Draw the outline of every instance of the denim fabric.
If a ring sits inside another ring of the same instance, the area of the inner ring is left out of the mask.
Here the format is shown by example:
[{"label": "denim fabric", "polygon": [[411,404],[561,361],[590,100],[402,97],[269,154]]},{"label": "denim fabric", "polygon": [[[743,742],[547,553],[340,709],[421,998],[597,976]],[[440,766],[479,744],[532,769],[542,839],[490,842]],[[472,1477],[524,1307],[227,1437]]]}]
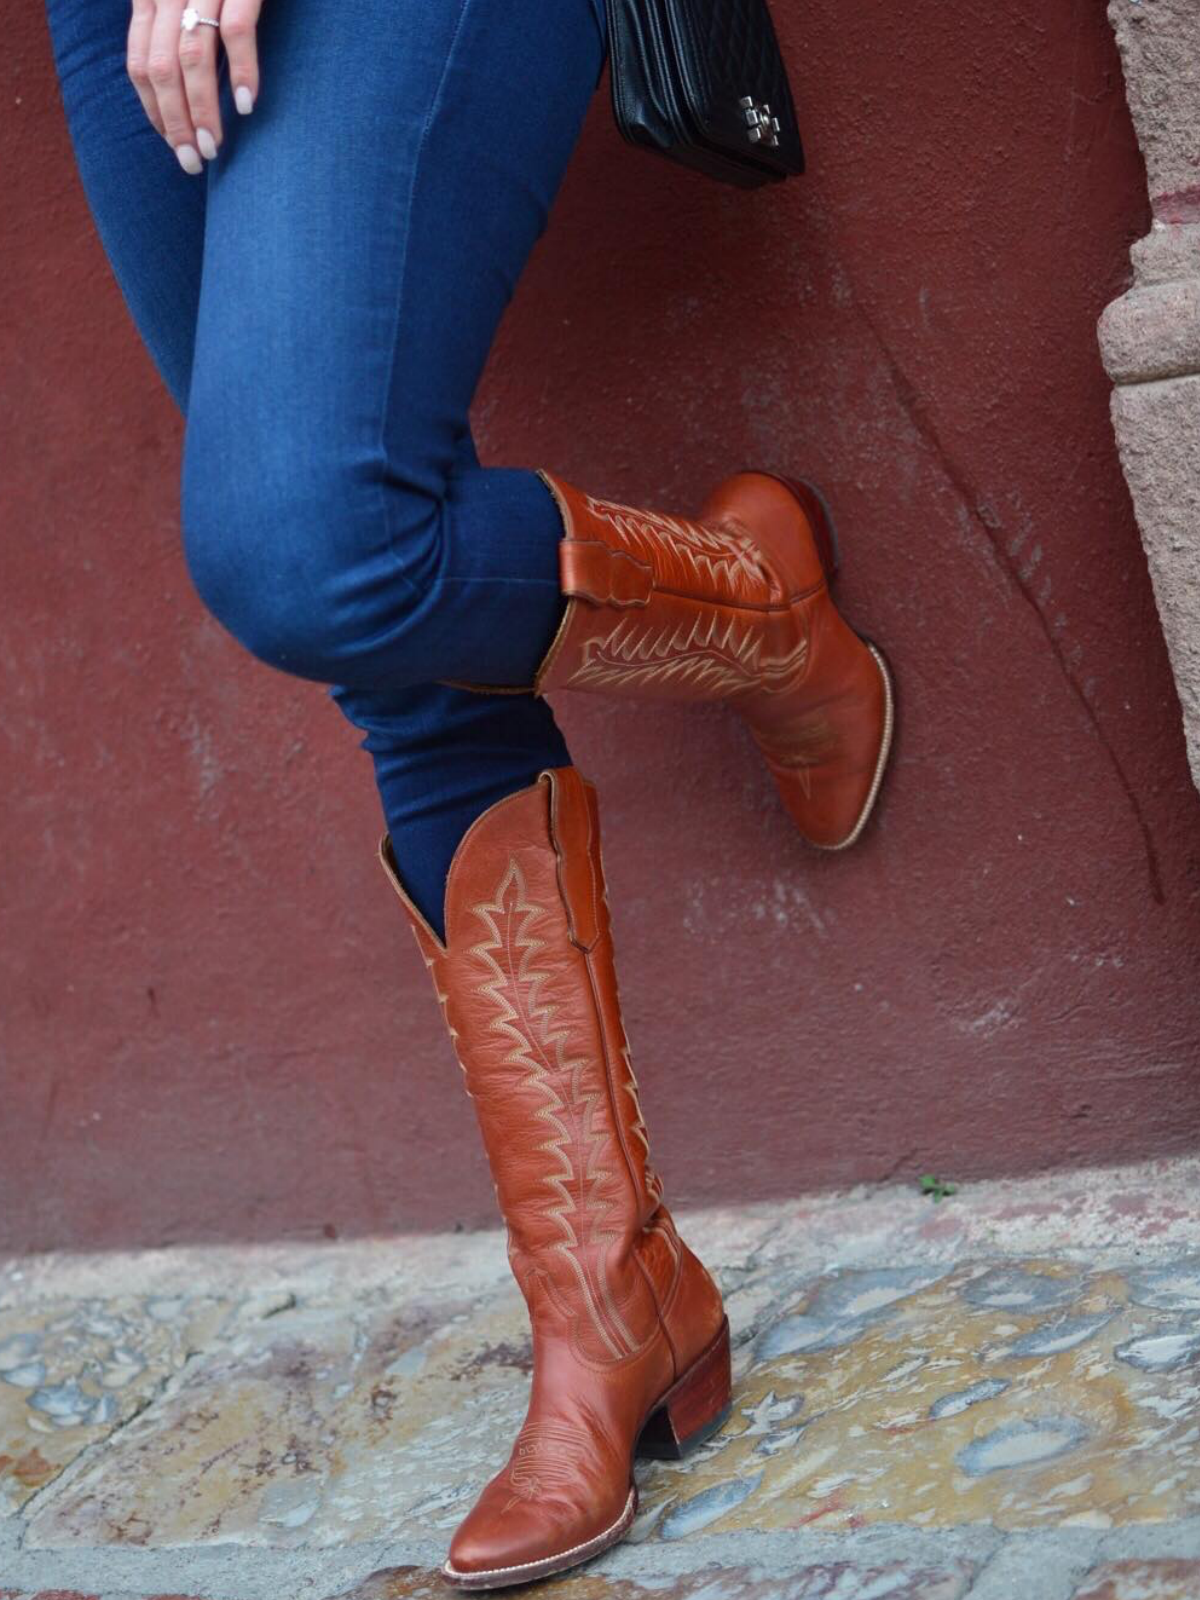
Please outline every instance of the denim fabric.
[{"label": "denim fabric", "polygon": [[366,733],[389,826],[411,893],[439,928],[445,870],[459,837],[482,808],[569,757],[547,705],[529,696],[474,695],[439,684],[444,677],[500,685],[528,685],[562,614],[556,559],[561,524],[550,494],[533,472],[479,466],[467,412],[499,319],[546,218],[604,63],[603,0],[265,0],[258,34],[263,86],[253,114],[239,118],[223,83],[224,147],[202,177],[188,177],[146,120],[123,67],[129,0],[48,0],[48,13],[72,141],[99,231],[137,325],[187,421],[182,491],[185,554],[200,595],[235,638],[272,666],[332,685],[342,711]]}]

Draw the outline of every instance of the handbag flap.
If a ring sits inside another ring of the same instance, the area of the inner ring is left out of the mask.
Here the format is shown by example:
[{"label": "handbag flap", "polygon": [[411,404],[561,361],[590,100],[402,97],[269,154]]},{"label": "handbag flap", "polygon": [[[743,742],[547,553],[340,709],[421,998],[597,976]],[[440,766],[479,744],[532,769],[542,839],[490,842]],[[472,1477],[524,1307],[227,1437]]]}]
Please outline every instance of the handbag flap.
[{"label": "handbag flap", "polygon": [[803,171],[803,154],[790,87],[766,0],[660,0],[660,15],[679,75],[677,87],[693,131],[707,143],[739,159],[749,158],[791,172]]}]

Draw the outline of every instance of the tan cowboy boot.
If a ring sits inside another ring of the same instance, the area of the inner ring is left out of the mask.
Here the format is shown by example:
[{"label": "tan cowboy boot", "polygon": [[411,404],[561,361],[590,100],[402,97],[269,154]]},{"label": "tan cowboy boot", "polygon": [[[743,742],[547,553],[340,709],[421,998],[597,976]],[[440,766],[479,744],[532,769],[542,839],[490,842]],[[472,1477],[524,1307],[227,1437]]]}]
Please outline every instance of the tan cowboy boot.
[{"label": "tan cowboy boot", "polygon": [[828,591],[835,564],[832,528],[822,502],[808,485],[748,471],[729,478],[710,495],[695,522],[599,500],[543,472],[566,524],[559,556],[563,590],[569,601],[561,628],[538,674],[536,692],[565,688],[641,698],[726,701],[745,718],[797,827],[810,844],[840,850],[857,840],[877,800],[893,732],[893,690],[880,650],[860,639],[842,619]]},{"label": "tan cowboy boot", "polygon": [[531,1315],[534,1377],[528,1412],[507,1464],[485,1489],[452,1541],[444,1576],[464,1590],[529,1582],[583,1562],[623,1538],[638,1506],[632,1471],[634,1454],[678,1455],[719,1428],[731,1404],[729,1334],[718,1290],[701,1264],[679,1239],[654,1175],[620,1014],[593,788],[570,766],[544,773],[536,784],[494,805],[470,829],[454,857],[446,888],[446,941],[442,943],[406,895],[387,838],[380,849],[385,869],[406,908],[443,1008],[475,1107],[508,1234],[510,1261]]}]

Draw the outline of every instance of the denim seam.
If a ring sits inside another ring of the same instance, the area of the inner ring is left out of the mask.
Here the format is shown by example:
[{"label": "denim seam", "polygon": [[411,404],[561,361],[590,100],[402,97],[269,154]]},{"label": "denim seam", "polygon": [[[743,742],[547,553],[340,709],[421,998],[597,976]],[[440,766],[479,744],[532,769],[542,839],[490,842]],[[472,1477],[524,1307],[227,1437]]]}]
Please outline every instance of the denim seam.
[{"label": "denim seam", "polygon": [[[404,239],[391,332],[391,346],[378,429],[378,445],[380,456],[386,467],[390,458],[386,440],[387,427],[395,378],[401,316],[405,298],[412,232],[415,197],[421,176],[425,147],[442,98],[444,88],[472,0],[460,0],[460,9],[448,46],[442,70],[430,101],[415,154],[408,192]],[[416,596],[417,588],[404,570],[404,565],[395,548],[388,505],[387,484],[381,480],[379,490],[383,525],[387,546],[403,583]]]}]

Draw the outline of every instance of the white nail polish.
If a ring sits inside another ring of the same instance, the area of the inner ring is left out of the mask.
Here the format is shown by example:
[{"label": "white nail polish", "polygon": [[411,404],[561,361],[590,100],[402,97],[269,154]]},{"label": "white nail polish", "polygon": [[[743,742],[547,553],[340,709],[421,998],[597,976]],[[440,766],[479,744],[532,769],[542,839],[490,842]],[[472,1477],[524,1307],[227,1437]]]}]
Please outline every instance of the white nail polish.
[{"label": "white nail polish", "polygon": [[235,91],[235,104],[239,113],[243,115],[249,114],[253,110],[254,100],[252,93],[249,87],[245,85],[239,85]]},{"label": "white nail polish", "polygon": [[185,144],[177,147],[175,152],[180,164],[184,171],[191,175],[199,174],[203,169],[203,164],[197,150],[190,145]]},{"label": "white nail polish", "polygon": [[206,128],[197,128],[197,142],[201,155],[207,160],[214,160],[217,154],[217,146],[213,136]]}]

